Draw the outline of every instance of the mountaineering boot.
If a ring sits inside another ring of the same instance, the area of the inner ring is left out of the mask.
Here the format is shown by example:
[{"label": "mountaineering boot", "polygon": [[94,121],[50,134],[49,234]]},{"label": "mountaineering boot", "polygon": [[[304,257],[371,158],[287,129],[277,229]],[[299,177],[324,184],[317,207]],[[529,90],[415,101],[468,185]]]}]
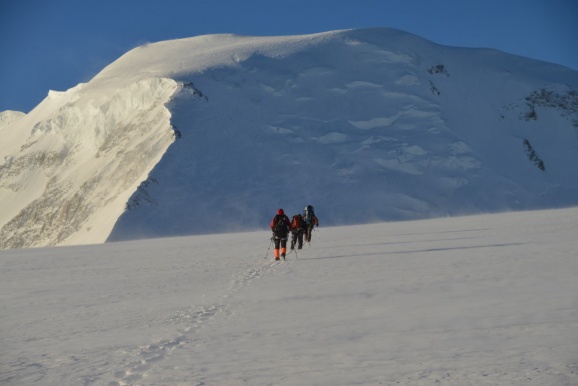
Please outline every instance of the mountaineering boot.
[{"label": "mountaineering boot", "polygon": [[283,259],[284,260],[285,260],[286,254],[286,248],[281,248],[281,256]]},{"label": "mountaineering boot", "polygon": [[279,249],[274,249],[274,252],[275,260],[278,261],[280,260],[279,253]]}]

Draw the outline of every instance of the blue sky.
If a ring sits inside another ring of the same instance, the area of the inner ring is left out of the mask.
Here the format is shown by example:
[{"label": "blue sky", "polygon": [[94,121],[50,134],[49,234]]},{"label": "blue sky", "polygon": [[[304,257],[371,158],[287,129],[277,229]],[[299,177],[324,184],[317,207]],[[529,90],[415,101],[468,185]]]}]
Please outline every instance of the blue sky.
[{"label": "blue sky", "polygon": [[465,47],[486,47],[559,64],[578,70],[578,0],[278,0],[18,0],[0,0],[0,110],[30,111],[52,90],[62,91],[89,80],[105,67],[129,50],[144,43],[216,33],[230,33],[262,36],[304,34],[342,29],[372,27],[392,27],[413,33],[440,44]]}]

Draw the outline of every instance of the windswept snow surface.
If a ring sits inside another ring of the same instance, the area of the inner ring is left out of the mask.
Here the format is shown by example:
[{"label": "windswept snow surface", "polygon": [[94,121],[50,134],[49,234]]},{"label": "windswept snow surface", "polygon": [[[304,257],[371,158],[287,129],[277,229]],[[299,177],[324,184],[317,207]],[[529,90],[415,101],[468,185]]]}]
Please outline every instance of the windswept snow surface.
[{"label": "windswept snow surface", "polygon": [[268,37],[213,35],[148,44],[129,51],[88,82],[64,92],[51,91],[45,100],[26,116],[0,115],[0,249],[99,243],[110,241],[264,229],[279,206],[294,215],[310,203],[323,215],[323,225],[342,225],[504,211],[578,206],[578,72],[560,66],[489,50],[444,47],[396,29],[377,28],[339,31],[300,36]]},{"label": "windswept snow surface", "polygon": [[560,210],[536,211],[320,229],[298,255],[291,253],[287,262],[274,263],[267,254],[269,232],[261,232],[173,238],[79,246],[0,251],[0,384],[5,385],[351,385],[433,385],[574,386],[578,384],[578,245],[578,208]]}]

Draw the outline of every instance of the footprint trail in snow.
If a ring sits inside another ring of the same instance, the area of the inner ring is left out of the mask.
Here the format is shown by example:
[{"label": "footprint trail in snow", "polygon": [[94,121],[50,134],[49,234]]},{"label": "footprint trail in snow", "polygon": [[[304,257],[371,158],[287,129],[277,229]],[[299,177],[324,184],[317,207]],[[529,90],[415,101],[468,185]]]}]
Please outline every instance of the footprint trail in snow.
[{"label": "footprint trail in snow", "polygon": [[177,335],[149,344],[136,347],[130,347],[119,349],[115,356],[123,358],[119,369],[113,372],[114,380],[108,383],[108,386],[137,385],[142,380],[146,378],[147,374],[154,366],[168,357],[176,350],[193,349],[200,340],[199,334],[202,328],[218,317],[230,316],[228,299],[234,296],[238,291],[247,286],[253,281],[277,269],[280,264],[291,264],[290,260],[282,263],[268,261],[259,266],[235,273],[228,288],[222,293],[223,304],[207,305],[199,306],[181,310],[170,317],[163,320],[164,324],[170,323],[184,326]]}]

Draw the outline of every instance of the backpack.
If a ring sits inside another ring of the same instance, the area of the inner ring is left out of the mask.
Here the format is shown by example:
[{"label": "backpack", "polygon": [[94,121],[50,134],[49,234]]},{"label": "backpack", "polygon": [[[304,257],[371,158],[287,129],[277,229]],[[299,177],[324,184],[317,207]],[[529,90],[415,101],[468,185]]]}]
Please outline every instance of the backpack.
[{"label": "backpack", "polygon": [[295,215],[294,214],[292,221],[292,228],[295,230],[297,230],[301,228],[302,227],[303,219],[301,215],[299,214]]},{"label": "backpack", "polygon": [[312,221],[314,214],[314,210],[312,206],[310,205],[309,205],[305,207],[305,210],[304,214],[305,214],[304,218],[306,223],[310,224]]},{"label": "backpack", "polygon": [[276,236],[281,237],[285,237],[287,234],[287,225],[285,219],[285,215],[276,215],[274,219],[273,232]]}]

